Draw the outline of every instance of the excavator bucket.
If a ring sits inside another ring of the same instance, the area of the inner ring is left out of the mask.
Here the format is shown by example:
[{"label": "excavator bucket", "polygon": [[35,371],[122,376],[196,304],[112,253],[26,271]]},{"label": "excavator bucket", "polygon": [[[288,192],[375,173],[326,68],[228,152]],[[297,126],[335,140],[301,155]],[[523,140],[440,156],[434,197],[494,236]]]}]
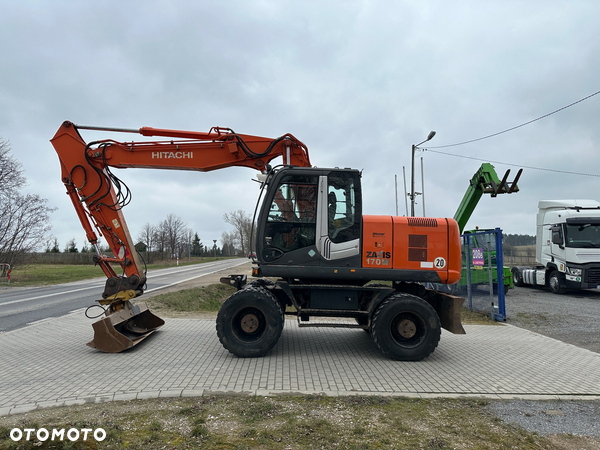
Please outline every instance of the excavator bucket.
[{"label": "excavator bucket", "polygon": [[137,305],[132,305],[129,301],[123,302],[123,308],[108,314],[105,318],[93,323],[94,337],[92,341],[87,343],[87,345],[107,353],[117,353],[128,349],[136,345],[155,331],[164,325],[164,320],[155,315],[150,311],[145,303]]}]

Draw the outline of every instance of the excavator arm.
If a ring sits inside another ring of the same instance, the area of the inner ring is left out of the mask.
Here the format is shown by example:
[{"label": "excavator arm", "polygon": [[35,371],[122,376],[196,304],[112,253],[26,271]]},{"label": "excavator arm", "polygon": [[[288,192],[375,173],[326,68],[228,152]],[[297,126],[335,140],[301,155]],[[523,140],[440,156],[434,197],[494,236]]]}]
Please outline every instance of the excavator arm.
[{"label": "excavator arm", "polygon": [[[145,168],[208,171],[237,166],[250,168],[263,172],[270,161],[279,156],[283,156],[283,164],[308,167],[310,163],[307,146],[290,134],[274,139],[249,135],[238,134],[227,128],[214,127],[207,132],[186,131],[150,128],[130,129],[81,126],[65,121],[51,140],[60,160],[62,181],[72,202],[89,241],[96,250],[94,260],[108,277],[100,303],[106,306],[107,321],[111,314],[123,315],[123,310],[131,309],[129,323],[136,314],[128,300],[142,295],[146,279],[141,259],[137,253],[121,209],[130,201],[130,193],[126,186],[111,172],[110,168]],[[167,138],[159,141],[122,142],[109,139],[86,143],[78,130],[89,130],[139,134],[143,136]],[[104,237],[114,256],[103,255],[98,244],[99,236]],[[103,343],[96,342],[93,346],[105,351],[122,351],[102,349]],[[118,328],[114,322],[112,328]]]}]

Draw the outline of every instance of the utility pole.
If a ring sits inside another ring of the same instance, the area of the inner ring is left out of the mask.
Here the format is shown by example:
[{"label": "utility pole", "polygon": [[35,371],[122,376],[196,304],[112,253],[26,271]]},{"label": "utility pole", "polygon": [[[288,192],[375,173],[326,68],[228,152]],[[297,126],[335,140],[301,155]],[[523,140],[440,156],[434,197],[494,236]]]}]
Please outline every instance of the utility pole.
[{"label": "utility pole", "polygon": [[411,191],[410,195],[411,201],[411,216],[414,217],[415,191],[415,166],[414,162],[415,154],[415,150],[422,144],[430,140],[434,137],[436,133],[435,131],[431,131],[428,136],[427,139],[420,143],[412,146],[412,152],[411,175]]},{"label": "utility pole", "polygon": [[397,179],[397,175],[395,175],[395,204],[396,206],[395,211],[395,215],[398,216],[398,196]]}]

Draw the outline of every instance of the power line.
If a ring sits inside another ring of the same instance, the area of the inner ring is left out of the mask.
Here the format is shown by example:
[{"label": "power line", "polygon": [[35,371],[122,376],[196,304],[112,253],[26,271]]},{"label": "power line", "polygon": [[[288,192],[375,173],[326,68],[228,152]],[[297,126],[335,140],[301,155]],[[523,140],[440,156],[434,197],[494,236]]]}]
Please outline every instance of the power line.
[{"label": "power line", "polygon": [[581,173],[577,172],[568,171],[553,169],[543,168],[531,166],[526,166],[512,163],[508,163],[496,161],[490,161],[489,159],[479,158],[464,155],[460,155],[444,152],[428,149],[430,148],[421,148],[421,150],[451,156],[474,160],[488,162],[495,164],[500,164],[504,165],[537,170],[560,173],[565,174],[585,176],[596,177],[600,177],[600,175],[596,174]]},{"label": "power line", "polygon": [[568,105],[546,114],[537,118],[516,126],[510,128],[505,130],[482,137],[475,139],[457,143],[453,144],[439,146],[429,147],[430,148],[444,148],[462,145],[479,141],[500,135],[509,132],[540,120],[552,115],[577,104],[586,100],[600,93],[600,91],[598,91],[585,97]]}]

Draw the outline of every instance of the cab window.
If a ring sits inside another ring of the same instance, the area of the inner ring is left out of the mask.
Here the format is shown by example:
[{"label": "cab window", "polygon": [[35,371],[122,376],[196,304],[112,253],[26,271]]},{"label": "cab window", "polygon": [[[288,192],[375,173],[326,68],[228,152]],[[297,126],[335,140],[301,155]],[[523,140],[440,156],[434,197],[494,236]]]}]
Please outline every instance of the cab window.
[{"label": "cab window", "polygon": [[317,176],[297,176],[291,175],[283,178],[280,185],[273,196],[267,220],[267,228],[265,236],[267,236],[267,243],[285,252],[315,244],[316,234]]},{"label": "cab window", "polygon": [[361,219],[362,215],[361,209],[360,186],[357,173],[339,172],[331,172],[328,177],[328,192],[327,196],[328,208],[328,234],[332,242],[337,243],[345,242],[360,238]]}]

